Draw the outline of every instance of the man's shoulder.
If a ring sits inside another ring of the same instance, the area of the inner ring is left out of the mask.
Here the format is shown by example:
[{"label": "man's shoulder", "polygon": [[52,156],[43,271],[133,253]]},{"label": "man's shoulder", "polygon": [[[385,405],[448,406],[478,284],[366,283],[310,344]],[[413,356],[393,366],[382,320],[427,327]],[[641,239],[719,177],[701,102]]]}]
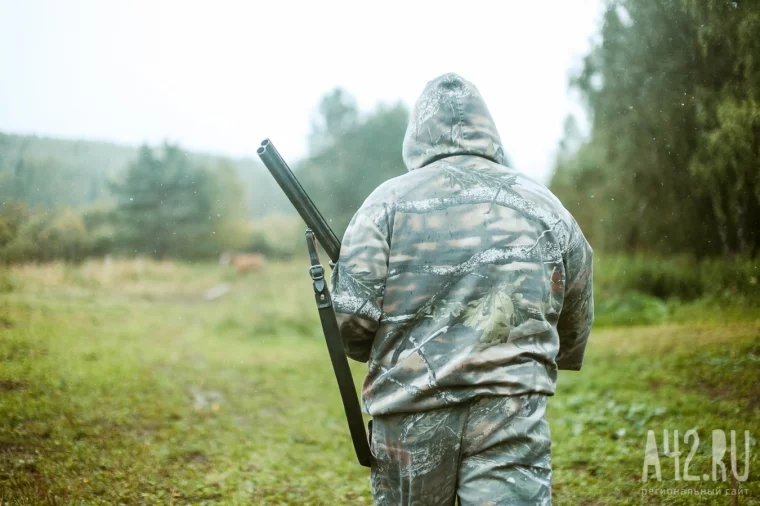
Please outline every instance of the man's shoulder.
[{"label": "man's shoulder", "polygon": [[572,219],[570,214],[559,199],[548,187],[529,176],[519,171],[514,171],[517,176],[516,184],[513,188],[527,198],[544,207],[565,219]]},{"label": "man's shoulder", "polygon": [[477,156],[458,156],[441,159],[421,168],[401,174],[382,183],[368,196],[363,207],[368,208],[382,207],[391,210],[398,202],[413,201],[426,202],[437,199],[444,199],[468,192],[479,195],[483,189],[490,191],[505,205],[512,203],[520,208],[533,209],[536,217],[545,217],[555,223],[560,220],[567,228],[573,228],[575,223],[573,217],[548,187],[523,172]]},{"label": "man's shoulder", "polygon": [[562,228],[564,228],[562,247],[563,251],[567,251],[579,243],[585,240],[583,233],[571,213],[566,208],[557,196],[545,185],[535,180],[524,174],[520,174],[514,189],[519,193],[527,200],[544,209],[562,223]]},{"label": "man's shoulder", "polygon": [[422,181],[431,176],[430,171],[426,174],[419,170],[407,172],[389,179],[380,184],[365,200],[364,207],[382,205],[386,206],[391,205],[400,199],[408,198],[418,190]]},{"label": "man's shoulder", "polygon": [[460,169],[464,169],[475,164],[474,168],[502,176],[491,180],[485,185],[499,186],[522,199],[555,215],[564,220],[572,220],[572,217],[562,203],[546,185],[522,171],[489,160],[476,157],[469,157],[456,164]]}]

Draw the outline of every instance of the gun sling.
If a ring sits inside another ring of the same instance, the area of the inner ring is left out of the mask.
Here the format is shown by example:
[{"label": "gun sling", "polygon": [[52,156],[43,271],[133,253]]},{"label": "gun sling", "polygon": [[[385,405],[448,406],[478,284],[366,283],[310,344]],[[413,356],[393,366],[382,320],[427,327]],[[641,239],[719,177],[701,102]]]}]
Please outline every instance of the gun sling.
[{"label": "gun sling", "polygon": [[[360,408],[347,358],[343,349],[338,326],[329,291],[324,276],[324,268],[320,264],[315,241],[318,240],[333,263],[338,261],[340,250],[340,242],[270,140],[265,138],[256,152],[260,158],[307,225],[307,244],[311,261],[310,273],[313,283],[320,318],[333,368],[338,384],[355,451],[360,464],[367,467],[371,467],[371,454]],[[372,429],[371,420],[369,424],[370,438]]]},{"label": "gun sling", "polygon": [[359,462],[362,466],[371,467],[371,454],[361,411],[348,361],[344,351],[337,321],[330,294],[325,277],[325,268],[320,264],[315,235],[310,228],[306,230],[306,240],[311,264],[309,271],[312,281],[319,315],[328,350],[338,385],[355,451]]}]

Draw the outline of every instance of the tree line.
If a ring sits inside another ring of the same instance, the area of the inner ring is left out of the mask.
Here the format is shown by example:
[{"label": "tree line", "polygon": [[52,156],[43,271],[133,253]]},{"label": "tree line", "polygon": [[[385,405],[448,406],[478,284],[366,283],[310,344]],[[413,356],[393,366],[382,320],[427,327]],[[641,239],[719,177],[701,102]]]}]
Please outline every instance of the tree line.
[{"label": "tree line", "polygon": [[[686,254],[695,258],[757,255],[760,242],[760,49],[760,3],[718,0],[609,0],[597,40],[569,85],[582,99],[590,119],[587,133],[572,116],[567,119],[550,186],[576,218],[596,250],[625,253]],[[0,260],[19,261],[73,260],[110,253],[141,254],[163,257],[208,258],[228,249],[245,249],[286,256],[302,249],[302,225],[266,170],[254,160],[229,160],[186,152],[177,146],[125,148],[89,143],[39,140],[0,134]],[[364,199],[382,182],[405,172],[400,150],[409,112],[403,104],[382,104],[367,113],[360,112],[352,95],[337,88],[322,97],[314,116],[307,156],[292,167],[339,237]]]},{"label": "tree line", "polygon": [[0,258],[7,263],[54,260],[79,261],[87,257],[116,253],[131,255],[148,255],[158,259],[169,257],[200,258],[216,255],[222,250],[241,246],[244,241],[243,229],[246,217],[245,195],[233,169],[225,165],[216,166],[213,172],[192,162],[178,146],[167,144],[157,150],[143,145],[135,161],[131,162],[121,176],[105,183],[110,196],[109,203],[100,202],[76,209],[64,206],[35,206],[33,200],[7,199],[0,209]]},{"label": "tree line", "polygon": [[757,254],[760,243],[760,32],[760,2],[713,0],[612,0],[607,3],[598,43],[593,48],[570,84],[584,100],[590,117],[590,133],[584,137],[572,117],[567,122],[551,187],[574,214],[594,246],[609,251],[643,251],[661,254],[685,253],[698,257]]},{"label": "tree line", "polygon": [[[589,131],[585,133],[574,117],[567,118],[550,186],[575,217],[596,249],[609,252],[641,253],[659,256],[684,255],[698,259],[727,256],[755,257],[760,247],[760,13],[760,3],[720,0],[612,0],[606,4],[598,39],[569,83],[572,90],[580,95],[590,121]],[[400,104],[382,109],[362,121],[350,95],[339,89],[323,98],[317,122],[310,138],[311,155],[297,166],[305,185],[334,223],[336,231],[341,233],[360,203],[380,182],[404,172],[400,150],[409,112]]]},{"label": "tree line", "polygon": [[[101,144],[0,135],[0,225],[0,260],[6,263],[43,262],[58,259],[73,261],[110,254],[193,259],[213,258],[226,250],[257,251],[273,256],[288,257],[303,251],[303,225],[274,181],[261,165],[250,160],[236,161],[189,153],[177,145],[167,144],[156,148],[144,145],[137,150]],[[360,204],[378,184],[404,171],[400,150],[409,111],[402,105],[383,106],[361,115],[352,97],[340,88],[325,95],[319,105],[311,132],[309,156],[294,165],[295,171],[339,236]],[[97,154],[99,162],[83,160],[72,152]],[[119,171],[114,160],[125,166]]]}]

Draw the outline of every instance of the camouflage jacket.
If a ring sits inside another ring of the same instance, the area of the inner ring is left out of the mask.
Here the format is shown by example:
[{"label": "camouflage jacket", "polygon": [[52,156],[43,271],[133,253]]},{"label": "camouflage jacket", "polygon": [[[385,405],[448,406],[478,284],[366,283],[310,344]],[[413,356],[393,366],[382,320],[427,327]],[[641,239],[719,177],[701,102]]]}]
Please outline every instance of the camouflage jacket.
[{"label": "camouflage jacket", "polygon": [[331,282],[342,337],[348,357],[370,364],[363,388],[364,410],[371,415],[423,411],[466,401],[478,395],[515,395],[529,392],[554,393],[558,368],[580,370],[593,317],[592,250],[574,219],[546,187],[503,165],[504,150],[492,119],[476,87],[454,74],[446,74],[428,83],[413,110],[403,145],[403,159],[410,172],[385,182],[368,197],[348,226]]}]

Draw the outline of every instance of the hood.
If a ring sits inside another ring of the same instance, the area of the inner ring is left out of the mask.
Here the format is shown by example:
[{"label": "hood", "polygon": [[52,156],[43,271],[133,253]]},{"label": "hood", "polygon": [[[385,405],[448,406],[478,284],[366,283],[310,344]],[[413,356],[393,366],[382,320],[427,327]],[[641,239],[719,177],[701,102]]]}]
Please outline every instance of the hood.
[{"label": "hood", "polygon": [[456,155],[475,155],[487,158],[499,164],[505,164],[504,152],[500,138],[488,109],[479,92],[473,84],[453,73],[447,73],[429,82],[415,104],[405,136],[403,144],[403,160],[408,170],[418,169],[439,159]]}]

